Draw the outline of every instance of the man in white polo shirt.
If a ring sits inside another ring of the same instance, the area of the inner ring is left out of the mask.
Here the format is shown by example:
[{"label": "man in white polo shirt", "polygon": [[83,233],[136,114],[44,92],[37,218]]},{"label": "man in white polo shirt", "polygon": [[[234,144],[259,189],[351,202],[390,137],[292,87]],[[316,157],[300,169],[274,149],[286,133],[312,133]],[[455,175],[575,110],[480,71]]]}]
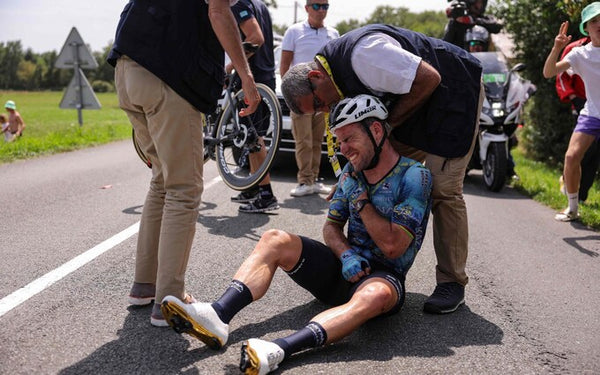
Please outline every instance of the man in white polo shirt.
[{"label": "man in white polo shirt", "polygon": [[[297,114],[291,111],[292,131],[295,142],[295,156],[298,169],[297,179],[299,185],[291,191],[291,195],[297,197],[317,193],[328,194],[330,189],[318,181],[321,156],[321,145],[325,128],[324,114],[320,112],[312,114]],[[323,25],[329,7],[328,0],[306,0],[305,9],[308,15],[308,19],[290,26],[285,32],[282,44],[282,51],[280,65],[280,73],[282,78],[290,67],[300,63],[313,61],[316,54],[328,41],[339,37],[338,31],[334,28]]]}]

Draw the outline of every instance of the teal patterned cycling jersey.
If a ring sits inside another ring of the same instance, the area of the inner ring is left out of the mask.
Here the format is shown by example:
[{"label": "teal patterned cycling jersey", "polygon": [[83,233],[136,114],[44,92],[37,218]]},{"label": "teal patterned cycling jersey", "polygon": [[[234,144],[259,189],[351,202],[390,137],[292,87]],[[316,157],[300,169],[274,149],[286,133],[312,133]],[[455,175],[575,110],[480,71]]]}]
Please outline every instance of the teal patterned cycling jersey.
[{"label": "teal patterned cycling jersey", "polygon": [[[408,158],[401,157],[397,163],[383,179],[373,185],[367,184],[361,172],[356,178],[360,178],[365,184],[370,201],[381,216],[385,217],[395,224],[402,226],[413,239],[411,243],[403,255],[395,259],[386,258],[369,235],[359,214],[351,208],[348,195],[344,190],[342,184],[338,182],[338,187],[330,203],[328,215],[328,220],[344,225],[348,221],[348,232],[347,236],[351,246],[361,251],[361,255],[371,261],[375,261],[392,268],[397,272],[405,275],[413,263],[416,255],[422,244],[425,234],[431,206],[431,193],[432,181],[431,172],[420,163]],[[348,162],[340,176],[340,180],[351,170],[351,166]]]}]

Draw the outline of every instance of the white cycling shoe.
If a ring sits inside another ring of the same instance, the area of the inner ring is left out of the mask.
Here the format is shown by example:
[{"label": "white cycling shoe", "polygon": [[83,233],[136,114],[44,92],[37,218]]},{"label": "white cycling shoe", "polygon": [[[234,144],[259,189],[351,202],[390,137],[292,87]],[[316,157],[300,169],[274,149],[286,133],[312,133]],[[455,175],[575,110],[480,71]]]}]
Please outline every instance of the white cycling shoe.
[{"label": "white cycling shoe", "polygon": [[217,350],[223,347],[228,340],[229,328],[228,324],[221,321],[216,312],[212,307],[210,303],[195,303],[187,304],[173,296],[166,296],[162,301],[161,310],[168,324],[178,333],[186,333],[197,338],[213,350]]},{"label": "white cycling shoe", "polygon": [[284,358],[284,351],[276,343],[258,339],[250,339],[242,345],[241,353],[240,370],[247,375],[263,375],[275,370]]}]

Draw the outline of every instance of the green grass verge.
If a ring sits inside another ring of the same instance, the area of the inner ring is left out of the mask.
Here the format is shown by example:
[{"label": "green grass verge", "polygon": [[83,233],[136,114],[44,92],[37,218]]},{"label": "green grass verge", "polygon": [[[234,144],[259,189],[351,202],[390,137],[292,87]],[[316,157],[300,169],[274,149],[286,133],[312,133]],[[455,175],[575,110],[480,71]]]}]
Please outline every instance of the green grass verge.
[{"label": "green grass verge", "polygon": [[99,110],[82,110],[83,125],[79,127],[77,110],[66,110],[58,108],[63,95],[63,92],[42,92],[0,91],[0,105],[4,105],[7,100],[14,100],[26,126],[23,136],[10,143],[5,143],[3,137],[0,140],[0,163],[10,162],[19,159],[31,158],[36,156],[68,151],[111,142],[117,140],[125,139],[131,136],[131,127],[126,115],[118,106],[118,100],[115,93],[101,93],[96,95],[102,106]]},{"label": "green grass verge", "polygon": [[[515,160],[517,173],[520,179],[513,184],[515,188],[535,200],[558,211],[564,209],[567,205],[567,199],[559,190],[559,178],[563,170],[549,167],[545,164],[527,159],[522,151],[518,149],[513,151],[513,156]],[[579,206],[579,210],[581,217],[581,222],[585,225],[596,230],[600,229],[600,195],[598,181],[597,179],[589,192],[587,200],[584,204]]]}]

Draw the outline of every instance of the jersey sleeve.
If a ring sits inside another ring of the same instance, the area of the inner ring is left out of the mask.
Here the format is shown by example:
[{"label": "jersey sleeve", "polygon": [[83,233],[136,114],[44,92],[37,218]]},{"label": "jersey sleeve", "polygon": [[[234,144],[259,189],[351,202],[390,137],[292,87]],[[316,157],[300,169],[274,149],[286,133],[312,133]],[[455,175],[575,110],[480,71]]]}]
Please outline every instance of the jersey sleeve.
[{"label": "jersey sleeve", "polygon": [[[338,179],[337,187],[333,196],[330,202],[328,211],[327,220],[332,221],[341,225],[344,225],[348,219],[350,215],[349,203],[345,193]],[[342,172],[340,176],[340,180],[344,175],[344,173],[348,171],[348,167],[351,163],[347,163]]]},{"label": "jersey sleeve", "polygon": [[430,200],[432,185],[432,179],[430,171],[420,164],[415,164],[408,169],[405,174],[402,194],[406,199],[396,205],[392,217],[392,222],[403,227],[414,236],[423,221],[427,216],[430,205]]},{"label": "jersey sleeve", "polygon": [[231,10],[236,20],[237,24],[240,24],[247,20],[255,17],[253,11],[249,5],[245,1],[241,0],[231,7]]}]

